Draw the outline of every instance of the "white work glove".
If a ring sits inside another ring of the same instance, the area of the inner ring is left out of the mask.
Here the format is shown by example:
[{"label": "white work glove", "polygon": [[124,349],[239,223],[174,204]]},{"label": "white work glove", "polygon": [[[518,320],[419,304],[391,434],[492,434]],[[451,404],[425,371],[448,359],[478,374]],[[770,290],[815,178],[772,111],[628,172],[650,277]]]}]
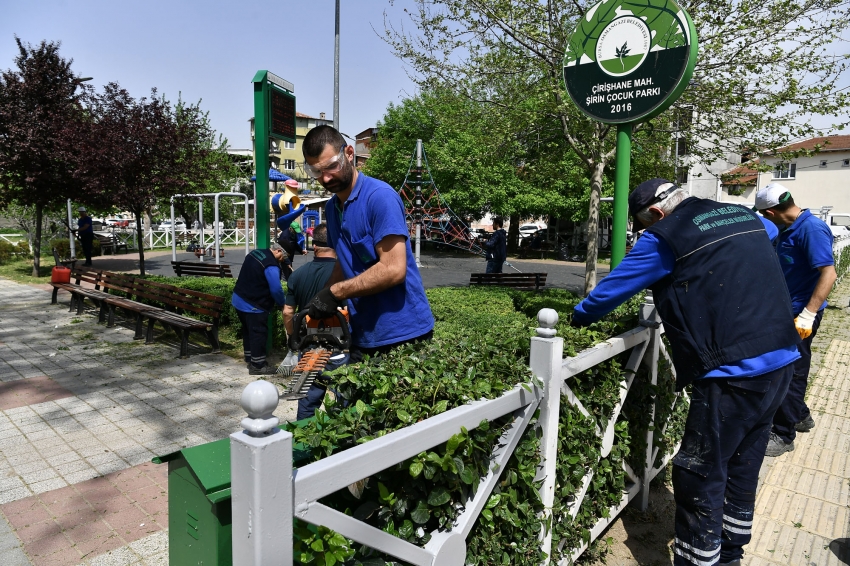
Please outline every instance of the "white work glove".
[{"label": "white work glove", "polygon": [[801,339],[806,339],[813,333],[813,324],[816,317],[816,313],[813,313],[806,308],[803,309],[803,310],[794,320],[796,328]]}]

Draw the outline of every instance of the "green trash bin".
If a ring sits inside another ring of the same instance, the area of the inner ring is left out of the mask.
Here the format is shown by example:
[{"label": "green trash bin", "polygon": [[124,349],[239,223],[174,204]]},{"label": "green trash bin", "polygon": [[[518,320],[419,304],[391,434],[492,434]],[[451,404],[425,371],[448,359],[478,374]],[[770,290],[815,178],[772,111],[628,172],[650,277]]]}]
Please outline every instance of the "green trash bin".
[{"label": "green trash bin", "polygon": [[155,464],[168,462],[169,564],[178,565],[232,566],[232,536],[230,446],[230,438],[184,449],[154,459]]},{"label": "green trash bin", "polygon": [[[157,464],[168,463],[169,564],[177,566],[232,566],[232,535],[230,437],[209,443],[184,449],[152,459]],[[298,444],[293,447],[293,466],[309,460],[309,447]],[[300,428],[315,418],[314,417],[293,423]]]}]

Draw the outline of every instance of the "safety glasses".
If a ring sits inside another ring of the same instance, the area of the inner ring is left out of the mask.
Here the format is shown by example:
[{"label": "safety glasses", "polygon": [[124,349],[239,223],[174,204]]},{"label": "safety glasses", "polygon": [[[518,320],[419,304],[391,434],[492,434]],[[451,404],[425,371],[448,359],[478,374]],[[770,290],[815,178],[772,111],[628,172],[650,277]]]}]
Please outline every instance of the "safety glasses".
[{"label": "safety glasses", "polygon": [[326,174],[334,174],[338,172],[342,169],[344,163],[345,157],[344,153],[347,146],[346,144],[341,148],[339,153],[325,162],[314,165],[310,165],[305,160],[304,167],[305,171],[312,179],[318,179]]}]

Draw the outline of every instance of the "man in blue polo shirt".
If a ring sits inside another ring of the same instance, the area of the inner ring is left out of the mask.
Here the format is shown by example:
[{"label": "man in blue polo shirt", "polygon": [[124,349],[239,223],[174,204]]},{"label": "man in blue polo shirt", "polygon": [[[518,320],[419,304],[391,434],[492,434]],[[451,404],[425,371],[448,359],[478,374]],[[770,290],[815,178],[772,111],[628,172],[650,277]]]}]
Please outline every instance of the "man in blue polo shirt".
[{"label": "man in blue polo shirt", "polygon": [[327,287],[318,292],[310,305],[310,317],[327,317],[348,300],[352,334],[351,361],[357,361],[364,355],[384,353],[401,344],[430,339],[433,332],[434,321],[410,244],[403,203],[395,190],[387,184],[360,172],[353,166],[354,148],[347,144],[339,132],[330,126],[319,126],[309,131],[302,145],[306,172],[334,195],[327,204],[325,209],[328,228],[328,245],[336,250],[337,260]]},{"label": "man in blue polo shirt", "polygon": [[832,247],[833,235],[827,224],[808,211],[797,206],[787,188],[778,183],[771,183],[756,193],[755,209],[780,229],[775,241],[776,252],[790,293],[795,324],[802,341],[799,347],[801,357],[795,364],[794,376],[785,399],[775,414],[766,454],[774,457],[793,450],[796,432],[808,432],[816,425],[805,402],[805,398],[811,361],[811,344],[816,334],[827,303],[827,298],[836,280]]},{"label": "man in blue polo shirt", "polygon": [[799,358],[796,345],[800,340],[792,322],[789,296],[762,219],[744,207],[689,197],[685,191],[663,179],[653,179],[640,184],[629,196],[629,207],[636,229],[647,228],[628,255],[574,310],[571,325],[582,326],[595,322],[640,291],[650,287],[670,345],[678,391],[691,383],[691,402],[680,449],[673,460],[672,478],[676,503],[674,566],[740,565],[744,546],[750,541],[759,471],[765,452],[774,412],[781,403],[793,374],[793,362]]}]

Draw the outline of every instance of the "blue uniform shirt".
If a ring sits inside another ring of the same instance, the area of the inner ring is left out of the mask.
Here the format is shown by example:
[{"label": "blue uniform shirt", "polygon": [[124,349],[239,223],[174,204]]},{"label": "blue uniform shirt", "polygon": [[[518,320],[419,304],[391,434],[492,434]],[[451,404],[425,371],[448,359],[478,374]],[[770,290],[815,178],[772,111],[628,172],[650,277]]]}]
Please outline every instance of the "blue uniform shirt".
[{"label": "blue uniform shirt", "polygon": [[433,329],[434,321],[409,241],[409,230],[405,220],[405,208],[396,191],[386,183],[359,173],[354,187],[347,201],[341,204],[336,195],[326,205],[329,246],[335,249],[345,279],[356,277],[378,262],[376,245],[387,236],[402,236],[406,238],[406,276],[404,282],[373,295],[350,299],[350,318],[354,345],[365,348],[371,348],[389,345],[419,337]]},{"label": "blue uniform shirt", "polygon": [[[675,264],[675,257],[668,244],[649,232],[644,232],[633,248],[616,268],[600,282],[590,295],[575,307],[572,318],[578,322],[587,324],[597,321],[633,296],[671,273]],[[723,378],[737,378],[757,376],[787,365],[800,357],[796,344],[788,347],[715,368],[700,377]],[[762,219],[767,229],[769,221]]]},{"label": "blue uniform shirt", "polygon": [[[792,303],[792,308],[795,315],[800,313],[810,300],[821,273],[818,268],[834,264],[833,250],[833,235],[826,223],[811,214],[806,208],[789,227],[779,233],[775,243],[780,265],[785,277]],[[825,308],[827,304],[825,300],[818,310]]]},{"label": "blue uniform shirt", "polygon": [[[92,220],[90,216],[85,216],[78,219],[78,224],[79,234],[82,235],[86,234],[89,235],[93,235],[93,229]],[[87,224],[87,228],[82,229],[81,227]]]},{"label": "blue uniform shirt", "polygon": [[[285,302],[285,295],[280,282],[280,268],[271,266],[264,269],[264,275],[272,297],[278,306],[282,306]],[[262,313],[266,311],[251,304],[234,292],[231,297],[231,302],[235,309],[242,312],[253,313]]]}]

